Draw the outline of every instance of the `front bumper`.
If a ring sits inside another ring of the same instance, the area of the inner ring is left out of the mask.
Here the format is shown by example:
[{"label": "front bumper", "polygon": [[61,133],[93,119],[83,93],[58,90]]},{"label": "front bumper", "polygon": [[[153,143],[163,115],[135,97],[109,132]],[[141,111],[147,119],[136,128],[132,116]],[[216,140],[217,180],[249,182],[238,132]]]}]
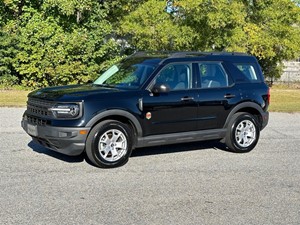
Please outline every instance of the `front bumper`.
[{"label": "front bumper", "polygon": [[23,118],[21,125],[24,130],[28,134],[32,137],[33,141],[45,147],[55,151],[63,154],[72,156],[79,155],[84,151],[86,139],[90,129],[85,127],[81,128],[73,127],[56,127],[45,125],[40,125],[30,124],[27,120]]}]

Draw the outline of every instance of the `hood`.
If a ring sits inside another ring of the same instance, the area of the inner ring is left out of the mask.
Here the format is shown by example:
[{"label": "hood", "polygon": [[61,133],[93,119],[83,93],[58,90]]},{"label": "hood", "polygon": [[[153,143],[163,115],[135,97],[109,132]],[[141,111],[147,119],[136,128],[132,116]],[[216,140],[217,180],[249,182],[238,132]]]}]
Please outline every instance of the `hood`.
[{"label": "hood", "polygon": [[100,86],[99,86],[92,84],[88,84],[86,85],[70,85],[66,86],[50,87],[34,91],[29,94],[28,97],[40,98],[41,99],[56,101],[79,101],[83,100],[88,96],[103,93],[119,92],[120,90],[115,88],[111,88]]}]

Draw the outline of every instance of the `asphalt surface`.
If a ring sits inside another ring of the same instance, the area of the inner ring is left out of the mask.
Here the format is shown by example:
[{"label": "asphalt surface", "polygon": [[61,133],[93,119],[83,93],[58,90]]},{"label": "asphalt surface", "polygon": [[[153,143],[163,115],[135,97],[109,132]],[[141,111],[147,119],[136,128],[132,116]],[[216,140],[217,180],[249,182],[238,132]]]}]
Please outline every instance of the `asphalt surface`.
[{"label": "asphalt surface", "polygon": [[252,152],[245,154],[237,154],[226,151],[223,145],[216,142],[202,142],[172,146],[146,148],[135,151],[126,166],[115,169],[100,169],[92,166],[85,161],[84,156],[70,157],[59,154],[33,144],[29,136],[21,129],[20,124],[23,108],[0,108],[0,224],[138,224],[227,224],[300,224],[300,114],[271,113],[269,126],[262,132],[258,145]]}]

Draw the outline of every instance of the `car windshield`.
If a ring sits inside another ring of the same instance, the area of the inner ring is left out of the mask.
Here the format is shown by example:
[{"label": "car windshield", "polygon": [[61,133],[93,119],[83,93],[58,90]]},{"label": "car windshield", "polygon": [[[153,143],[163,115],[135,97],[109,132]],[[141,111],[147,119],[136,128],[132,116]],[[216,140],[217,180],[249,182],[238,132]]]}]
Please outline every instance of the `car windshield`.
[{"label": "car windshield", "polygon": [[151,74],[157,66],[160,60],[160,59],[136,57],[130,58],[118,64],[111,66],[107,71],[100,75],[98,79],[93,83],[96,85],[111,87],[117,88],[136,89],[140,88],[141,86]]}]

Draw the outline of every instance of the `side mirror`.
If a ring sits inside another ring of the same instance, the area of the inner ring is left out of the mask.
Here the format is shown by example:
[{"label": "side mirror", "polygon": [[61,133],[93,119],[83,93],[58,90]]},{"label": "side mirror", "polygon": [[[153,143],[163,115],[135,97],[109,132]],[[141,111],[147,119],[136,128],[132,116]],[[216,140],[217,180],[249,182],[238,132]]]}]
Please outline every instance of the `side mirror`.
[{"label": "side mirror", "polygon": [[161,83],[158,83],[154,85],[152,89],[152,91],[154,94],[167,93],[171,91],[169,90],[171,90],[169,85]]}]

